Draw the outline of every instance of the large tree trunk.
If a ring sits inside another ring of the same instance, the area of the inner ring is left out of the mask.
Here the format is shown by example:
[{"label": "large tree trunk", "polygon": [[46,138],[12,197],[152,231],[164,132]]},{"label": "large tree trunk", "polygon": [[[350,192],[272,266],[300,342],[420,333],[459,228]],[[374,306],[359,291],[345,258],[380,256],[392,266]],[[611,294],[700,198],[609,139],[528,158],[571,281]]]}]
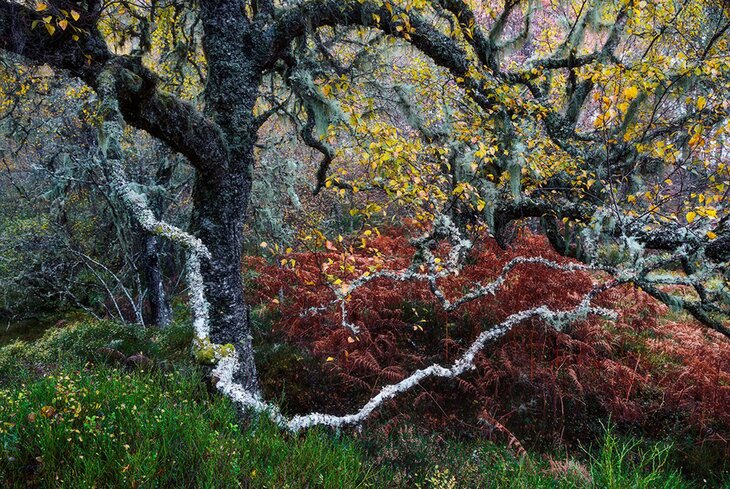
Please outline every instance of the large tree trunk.
[{"label": "large tree trunk", "polygon": [[211,340],[217,343],[235,343],[240,367],[235,379],[250,391],[258,391],[258,385],[247,306],[244,299],[241,273],[242,227],[247,206],[249,202],[257,127],[253,113],[261,81],[262,65],[261,53],[266,51],[267,38],[257,36],[245,14],[245,9],[239,0],[201,0],[201,8],[204,32],[203,47],[207,61],[208,76],[205,91],[206,111],[222,131],[226,141],[228,161],[210,172],[198,173],[194,194],[193,230],[208,248],[212,256],[211,260],[203,262],[202,271],[207,297],[210,304]]},{"label": "large tree trunk", "polygon": [[242,240],[242,226],[249,197],[251,183],[250,174],[246,171],[240,171],[217,178],[197,177],[194,190],[194,210],[192,220],[193,232],[204,242],[211,254],[211,260],[204,260],[201,267],[205,288],[205,294],[210,306],[210,335],[213,342],[221,344],[235,344],[240,366],[237,380],[249,390],[258,391],[258,384],[247,305],[244,298],[241,270]]}]

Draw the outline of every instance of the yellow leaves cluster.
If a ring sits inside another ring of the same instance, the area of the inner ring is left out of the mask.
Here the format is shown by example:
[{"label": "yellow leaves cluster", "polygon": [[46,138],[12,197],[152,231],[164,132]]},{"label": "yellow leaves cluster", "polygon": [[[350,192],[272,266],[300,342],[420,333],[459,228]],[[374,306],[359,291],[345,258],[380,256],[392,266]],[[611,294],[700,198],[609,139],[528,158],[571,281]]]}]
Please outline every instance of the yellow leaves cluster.
[{"label": "yellow leaves cluster", "polygon": [[[35,29],[39,23],[42,23],[48,34],[52,36],[55,34],[57,27],[64,31],[71,26],[73,30],[72,39],[77,42],[80,38],[81,30],[72,25],[70,21],[77,22],[80,18],[80,13],[75,10],[53,9],[56,11],[49,15],[43,16],[40,21],[35,19],[31,25],[31,29]],[[48,3],[44,2],[37,2],[35,9],[36,12],[50,12],[50,7]]]},{"label": "yellow leaves cluster", "polygon": [[638,88],[635,86],[631,86],[624,89],[623,93],[626,98],[626,99],[630,101],[634,99],[638,96],[639,92]]}]

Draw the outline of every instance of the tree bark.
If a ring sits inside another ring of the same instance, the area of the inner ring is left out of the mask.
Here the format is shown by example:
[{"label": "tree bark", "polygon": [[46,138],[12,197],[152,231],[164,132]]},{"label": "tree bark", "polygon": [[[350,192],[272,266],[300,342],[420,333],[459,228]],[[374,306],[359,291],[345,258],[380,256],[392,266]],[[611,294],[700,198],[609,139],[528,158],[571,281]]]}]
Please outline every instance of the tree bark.
[{"label": "tree bark", "polygon": [[161,250],[160,242],[156,236],[149,233],[145,233],[144,240],[144,270],[148,293],[150,309],[151,323],[156,326],[164,328],[169,325],[172,319],[172,314],[171,309],[164,285],[164,280],[159,257]]},{"label": "tree bark", "polygon": [[258,383],[247,304],[244,297],[241,273],[242,229],[250,194],[257,128],[254,115],[254,107],[258,98],[262,74],[262,52],[266,50],[267,42],[246,18],[245,11],[238,0],[202,0],[201,7],[204,34],[203,47],[208,63],[208,77],[205,90],[206,111],[221,130],[225,138],[228,161],[216,167],[224,171],[198,171],[193,196],[194,207],[192,225],[193,231],[209,249],[212,258],[202,264],[202,273],[210,308],[210,322],[211,340],[219,344],[234,343],[240,365],[235,379],[251,392],[258,392]]},{"label": "tree bark", "polygon": [[[247,305],[245,301],[241,273],[242,241],[242,227],[249,198],[251,183],[250,174],[244,170],[214,179],[198,174],[193,192],[194,208],[191,225],[193,231],[207,247],[211,254],[211,260],[204,260],[201,267],[205,288],[206,297],[210,305],[210,329],[212,342],[222,344],[231,343],[235,345],[240,367],[237,380],[248,389],[254,392],[258,390],[258,384]],[[253,158],[252,149],[248,157]]]}]

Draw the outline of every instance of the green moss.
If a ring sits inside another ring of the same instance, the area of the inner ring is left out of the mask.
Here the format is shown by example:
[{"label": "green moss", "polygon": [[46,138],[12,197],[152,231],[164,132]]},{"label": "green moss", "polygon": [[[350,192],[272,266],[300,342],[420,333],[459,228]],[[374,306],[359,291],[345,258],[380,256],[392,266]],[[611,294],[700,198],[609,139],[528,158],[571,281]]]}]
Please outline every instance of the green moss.
[{"label": "green moss", "polygon": [[215,344],[210,341],[209,336],[201,339],[199,338],[194,339],[192,348],[194,357],[197,362],[204,365],[212,365],[222,358],[232,355],[235,351],[235,348],[233,344],[227,344],[221,345]]},{"label": "green moss", "polygon": [[235,348],[233,344],[227,343],[229,344],[220,345],[219,350],[221,356],[226,357],[231,355],[235,352]]}]

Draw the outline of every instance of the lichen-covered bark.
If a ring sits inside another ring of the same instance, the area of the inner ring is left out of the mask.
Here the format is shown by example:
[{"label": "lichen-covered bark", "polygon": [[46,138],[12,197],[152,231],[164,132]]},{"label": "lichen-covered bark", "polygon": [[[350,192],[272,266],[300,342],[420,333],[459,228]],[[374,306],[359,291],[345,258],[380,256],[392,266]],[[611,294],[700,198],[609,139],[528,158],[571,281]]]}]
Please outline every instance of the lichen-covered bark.
[{"label": "lichen-covered bark", "polygon": [[203,175],[197,176],[194,192],[194,211],[192,225],[192,230],[208,249],[212,259],[203,261],[201,268],[206,294],[210,307],[210,336],[212,341],[219,344],[235,344],[239,363],[241,367],[238,380],[250,390],[257,390],[257,378],[254,360],[250,325],[243,293],[243,287],[240,268],[242,247],[241,240],[242,226],[250,190],[250,179],[246,173],[229,173],[223,181],[208,179]]},{"label": "lichen-covered bark", "polygon": [[195,185],[192,230],[208,248],[211,254],[211,260],[204,262],[201,268],[210,309],[210,333],[212,341],[219,344],[235,344],[239,368],[235,379],[247,389],[254,392],[258,390],[258,382],[254,358],[250,325],[241,276],[242,229],[250,194],[254,161],[253,151],[256,138],[256,125],[253,111],[258,95],[262,70],[261,51],[265,44],[247,19],[240,2],[234,0],[208,1],[201,2],[204,35],[203,47],[208,63],[208,77],[205,93],[206,108],[210,117],[223,132],[227,146],[228,156],[225,173],[198,172]]}]

